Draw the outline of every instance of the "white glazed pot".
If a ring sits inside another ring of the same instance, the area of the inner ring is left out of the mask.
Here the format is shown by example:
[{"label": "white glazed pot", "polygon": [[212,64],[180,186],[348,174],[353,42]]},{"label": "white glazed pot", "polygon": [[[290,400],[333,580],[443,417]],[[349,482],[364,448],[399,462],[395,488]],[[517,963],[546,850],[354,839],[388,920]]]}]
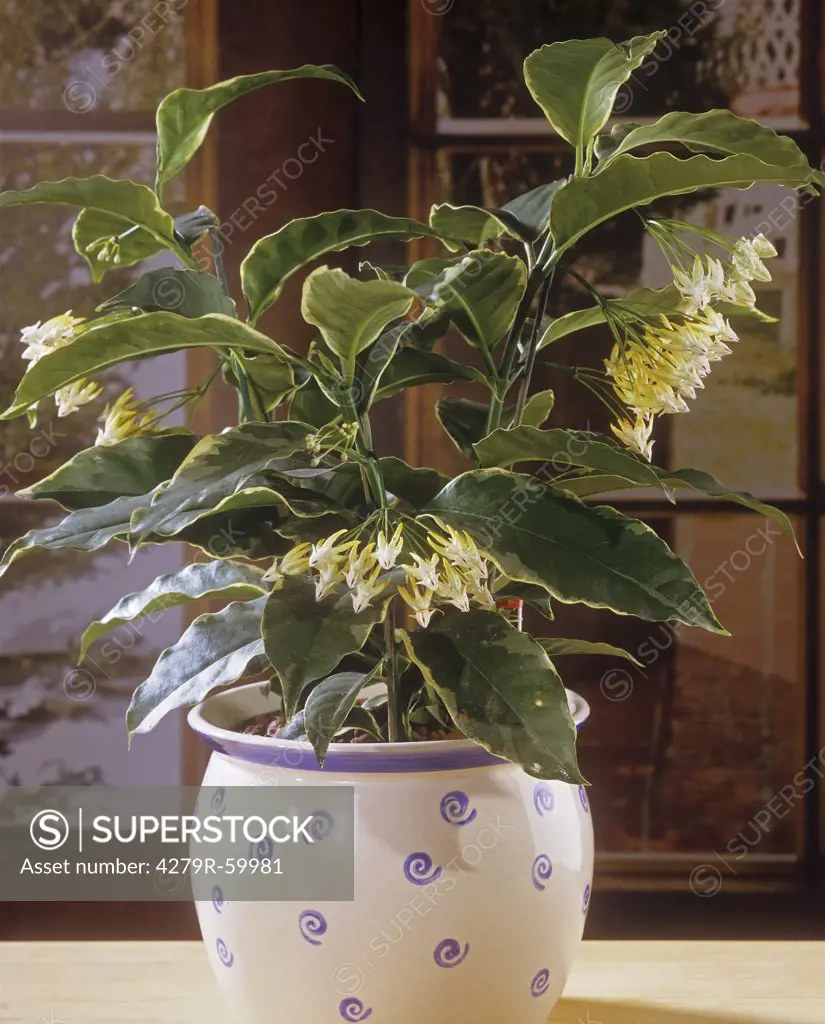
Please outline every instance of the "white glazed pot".
[{"label": "white glazed pot", "polygon": [[[238,734],[230,728],[249,717],[277,708],[277,700],[254,683],[209,698],[190,712],[189,724],[214,749],[203,782],[208,787],[284,785],[348,785],[355,790],[355,902],[349,903],[198,902],[197,911],[208,954],[228,1003],[240,1024],[331,1024],[364,1021],[383,1024],[544,1024],[561,994],[580,943],[591,894],[594,835],[586,790],[560,782],[540,782],[468,741],[333,745],[321,771],[308,744]],[[590,712],[584,699],[570,693],[571,710],[579,727]]]}]

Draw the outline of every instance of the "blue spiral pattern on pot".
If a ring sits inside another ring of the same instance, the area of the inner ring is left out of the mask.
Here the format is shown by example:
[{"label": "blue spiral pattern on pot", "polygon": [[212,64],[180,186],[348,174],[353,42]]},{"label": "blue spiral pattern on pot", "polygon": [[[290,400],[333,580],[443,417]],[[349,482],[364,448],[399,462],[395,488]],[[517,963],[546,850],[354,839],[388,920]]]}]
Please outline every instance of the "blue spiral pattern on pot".
[{"label": "blue spiral pattern on pot", "polygon": [[541,782],[536,785],[533,798],[535,807],[539,815],[543,816],[545,812],[553,811],[555,803],[554,793],[548,783]]},{"label": "blue spiral pattern on pot", "polygon": [[212,901],[214,909],[218,914],[222,913],[225,903],[222,890],[219,885],[214,885],[212,892]]},{"label": "blue spiral pattern on pot", "polygon": [[274,853],[274,843],[271,837],[265,835],[261,840],[250,844],[250,858],[260,860],[271,860]]},{"label": "blue spiral pattern on pot", "polygon": [[426,852],[416,852],[407,857],[403,868],[406,879],[416,885],[423,886],[436,881],[442,874],[442,867],[434,867],[433,860]]},{"label": "blue spiral pattern on pot", "polygon": [[216,945],[218,955],[220,960],[227,968],[231,968],[234,963],[234,956],[229,951],[226,944],[222,938],[218,938]]},{"label": "blue spiral pattern on pot", "polygon": [[224,809],[225,805],[225,801],[226,793],[223,787],[216,789],[212,797],[211,804],[211,808],[214,812],[218,813]]},{"label": "blue spiral pattern on pot", "polygon": [[450,968],[455,967],[462,963],[470,951],[470,947],[469,943],[465,944],[463,951],[459,942],[454,939],[444,939],[436,948],[434,952],[434,958],[435,962],[439,967],[446,968]]},{"label": "blue spiral pattern on pot", "polygon": [[584,786],[579,785],[578,790],[580,800],[585,812],[589,814],[590,811],[589,806],[589,801]]},{"label": "blue spiral pattern on pot", "polygon": [[366,1020],[372,1013],[372,1009],[365,1007],[361,1000],[354,998],[343,999],[339,1006],[339,1013],[344,1020],[350,1022],[360,1022]]},{"label": "blue spiral pattern on pot", "polygon": [[323,936],[327,931],[328,926],[326,920],[320,912],[312,910],[302,911],[299,917],[299,927],[303,938],[309,943],[315,946],[321,946],[321,940],[313,936]]},{"label": "blue spiral pattern on pot", "polygon": [[469,824],[477,818],[477,809],[470,809],[470,800],[466,793],[459,791],[451,791],[445,795],[441,801],[440,808],[441,817],[450,825],[463,826]]},{"label": "blue spiral pattern on pot", "polygon": [[532,877],[534,887],[540,891],[544,891],[547,887],[542,883],[552,876],[552,864],[548,855],[542,854],[537,857],[533,864]]},{"label": "blue spiral pattern on pot", "polygon": [[[334,823],[330,814],[326,811],[317,811],[313,813],[312,820],[306,830],[315,842],[322,841],[327,837],[332,829]],[[304,844],[309,845],[309,841],[305,836],[301,836]]]},{"label": "blue spiral pattern on pot", "polygon": [[592,885],[588,884],[584,891],[582,902],[582,909],[585,914],[587,913],[591,896],[591,886]]},{"label": "blue spiral pattern on pot", "polygon": [[534,998],[539,998],[547,993],[549,988],[550,972],[548,968],[544,968],[536,974],[531,983],[531,993]]}]

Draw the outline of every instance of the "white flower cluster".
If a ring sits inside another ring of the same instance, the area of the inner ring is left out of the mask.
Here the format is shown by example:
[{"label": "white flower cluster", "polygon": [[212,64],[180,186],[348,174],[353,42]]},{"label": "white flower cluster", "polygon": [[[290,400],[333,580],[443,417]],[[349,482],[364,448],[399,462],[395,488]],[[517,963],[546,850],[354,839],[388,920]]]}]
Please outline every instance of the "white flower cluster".
[{"label": "white flower cluster", "polygon": [[414,613],[420,625],[426,628],[439,604],[449,604],[467,613],[472,602],[488,607],[496,607],[488,585],[490,566],[469,534],[446,527],[445,534],[427,530],[427,541],[433,553],[425,557],[416,552],[410,553],[408,562],[401,562],[405,546],[403,525],[399,524],[390,539],[380,530],[375,541],[342,540],[348,531],[342,530],[315,544],[299,543],[280,559],[276,559],[264,578],[278,588],[286,577],[310,574],[314,580],[316,600],[322,600],[343,584],[348,589],[355,613],[362,611],[387,592],[392,582],[391,569],[403,569],[404,581],[397,592]]},{"label": "white flower cluster", "polygon": [[[25,347],[21,356],[32,365],[48,354],[71,343],[80,332],[81,327],[86,323],[84,318],[75,317],[70,310],[43,323],[40,322],[22,329],[20,341]],[[96,382],[81,379],[56,391],[55,395],[58,417],[66,417],[100,396],[102,389]]]},{"label": "white flower cluster", "polygon": [[118,397],[115,402],[106,407],[100,418],[104,425],[98,429],[95,444],[99,446],[114,444],[127,438],[151,433],[156,419],[156,413],[135,401],[133,388],[129,388]]},{"label": "white flower cluster", "polygon": [[674,281],[683,299],[681,307],[682,321],[677,323],[663,315],[657,325],[647,325],[642,329],[627,327],[623,344],[616,344],[604,365],[617,396],[633,415],[632,420],[623,418],[611,428],[622,443],[648,460],[652,457],[654,416],[688,411],[687,399],[694,399],[713,363],[731,352],[729,345],[739,339],[726,318],[712,306],[719,301],[752,308],[757,301],[750,281],[770,281],[770,275],[762,260],[777,255],[776,248],[761,234],[753,240],[740,239],[732,246],[730,265],[709,257],[704,262],[697,254],[690,272],[674,267]]}]

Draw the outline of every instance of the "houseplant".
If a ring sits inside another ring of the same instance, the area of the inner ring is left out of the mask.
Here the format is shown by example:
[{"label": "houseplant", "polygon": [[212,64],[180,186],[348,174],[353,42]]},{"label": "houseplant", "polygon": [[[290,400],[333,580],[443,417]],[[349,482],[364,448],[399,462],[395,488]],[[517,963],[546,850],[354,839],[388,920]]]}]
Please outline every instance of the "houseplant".
[{"label": "houseplant", "polygon": [[[696,470],[668,471],[651,463],[655,418],[685,411],[714,362],[729,353],[735,316],[759,317],[750,281],[767,277],[768,240],[729,239],[655,215],[656,201],[697,190],[768,182],[813,192],[822,180],[792,141],[728,112],[670,113],[653,124],[606,127],[617,93],[665,34],[657,33],[617,45],[603,39],[556,42],[525,59],[526,86],[570,150],[573,172],[493,210],[439,204],[426,224],[369,210],[335,211],[291,222],[253,245],[241,269],[247,319],[240,318],[222,269],[214,215],[203,208],[175,221],[163,208],[163,186],[197,152],[215,112],[250,91],[284,80],[313,76],[357,88],[329,65],[240,77],[200,91],[176,90],[158,108],[158,164],[155,188],[98,177],[51,182],[0,195],[0,207],[43,202],[80,206],[73,238],[97,277],[168,248],[182,266],[148,273],[103,305],[92,322],[63,314],[23,331],[29,367],[4,418],[36,415],[38,404],[52,396],[64,415],[96,396],[95,375],[120,362],[203,345],[216,353],[218,369],[239,395],[239,425],[206,438],[162,424],[168,408],[124,394],[105,411],[97,443],[22,494],[59,502],[69,513],[57,526],[31,532],[7,548],[0,571],[37,548],[94,550],[115,539],[131,547],[185,540],[205,558],[124,599],[83,637],[81,655],[105,633],[157,610],[212,597],[231,601],[222,611],[199,616],[135,692],[127,717],[130,734],[147,731],[169,710],[198,703],[189,720],[216,750],[205,778],[210,785],[349,782],[358,792],[357,900],[354,905],[226,904],[218,897],[198,909],[214,965],[243,1020],[267,1021],[276,1002],[284,1019],[428,1021],[545,1020],[564,983],[588,907],[593,854],[589,804],[575,754],[576,727],[587,715],[585,702],[566,692],[552,658],[592,651],[630,657],[626,652],[561,637],[534,639],[513,618],[523,600],[552,617],[551,601],[579,603],[644,618],[725,632],[688,567],[648,527],[590,499],[629,487],[700,491],[771,516],[790,532],[786,516]],[[423,383],[477,383],[487,402],[442,399],[440,421],[476,465],[454,479],[375,454],[369,421],[373,405]],[[673,284],[607,300],[575,271],[576,242],[611,218],[635,209],[673,268]],[[552,393],[530,393],[533,368],[549,345],[599,323],[607,329],[603,370],[566,366],[569,384],[594,390],[615,413],[611,437],[552,425]],[[443,252],[400,271],[364,264],[358,277],[322,264],[327,255],[382,239],[430,238]],[[256,327],[291,275],[310,266],[300,308],[318,336],[305,355]],[[580,278],[593,307],[548,321],[545,312],[552,284],[565,274]],[[277,735],[243,735],[236,727],[275,708]],[[465,340],[466,360],[445,357],[434,348],[451,327]],[[197,404],[212,378],[166,402],[175,408]],[[213,262],[194,255],[204,235],[212,240]],[[265,676],[265,682],[209,693],[245,678]],[[533,475],[512,470],[521,462],[540,465]],[[274,986],[272,964],[289,969]]]}]

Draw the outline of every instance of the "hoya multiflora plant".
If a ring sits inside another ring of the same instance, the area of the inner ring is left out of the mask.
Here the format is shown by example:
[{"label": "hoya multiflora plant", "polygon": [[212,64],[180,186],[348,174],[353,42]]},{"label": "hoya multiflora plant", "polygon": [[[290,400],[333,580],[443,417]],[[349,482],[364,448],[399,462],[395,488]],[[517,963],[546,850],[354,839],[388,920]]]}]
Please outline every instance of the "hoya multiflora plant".
[{"label": "hoya multiflora plant", "polygon": [[[213,236],[214,266],[202,267],[192,250],[219,222],[204,208],[176,220],[163,208],[163,187],[197,151],[216,111],[252,90],[290,78],[324,78],[358,91],[346,75],[329,66],[240,77],[200,91],[177,90],[159,108],[156,188],[99,177],[48,182],[0,195],[0,209],[33,202],[80,206],[73,239],[99,282],[111,266],[130,266],[165,249],[179,259],[179,269],[154,270],[99,307],[96,320],[51,310],[22,336],[29,367],[5,416],[35,416],[40,403],[52,401],[64,416],[98,396],[100,372],[122,361],[197,347],[212,349],[224,379],[239,392],[238,426],[206,437],[163,424],[170,410],[194,407],[214,381],[143,403],[129,390],[105,408],[95,445],[22,494],[59,502],[68,512],[59,524],[29,533],[6,550],[2,570],[37,548],[95,550],[116,539],[130,547],[181,541],[203,550],[202,559],[125,598],[86,631],[80,650],[126,623],[176,605],[219,598],[224,610],[199,616],[138,688],[127,715],[130,733],[148,731],[164,714],[245,677],[267,678],[283,699],[286,738],[309,738],[322,761],[330,742],[356,729],[379,740],[402,741],[452,727],[537,777],[579,781],[574,728],[556,661],[575,653],[627,653],[561,636],[537,639],[517,628],[500,609],[524,599],[551,618],[551,601],[580,603],[626,615],[724,631],[689,568],[643,523],[593,501],[602,492],[651,487],[669,497],[683,488],[736,502],[790,526],[786,516],[696,470],[671,471],[652,464],[652,427],[659,416],[684,413],[716,361],[731,353],[738,317],[759,317],[751,282],[768,280],[773,247],[766,238],[734,239],[657,216],[657,201],[702,189],[772,184],[811,191],[822,182],[793,141],[725,110],[668,114],[653,124],[606,127],[618,92],[653,51],[662,33],[615,44],[601,38],[543,46],[525,60],[525,83],[555,130],[571,147],[573,173],[494,209],[438,204],[426,223],[369,210],[333,211],[291,222],[255,243],[240,269],[246,319],[233,302]],[[475,465],[454,479],[375,453],[370,423],[373,406],[420,385],[470,381],[487,393],[486,404],[446,396],[436,410],[447,433]],[[670,286],[607,299],[576,272],[576,245],[600,224],[634,210],[673,268]],[[553,419],[553,394],[530,392],[534,366],[559,338],[602,324],[605,342],[602,368],[568,366],[565,381],[599,394],[612,412],[612,435],[570,431]],[[329,254],[387,239],[430,239],[442,252],[400,271],[363,262],[358,277],[322,264]],[[317,333],[306,355],[255,326],[293,274],[306,269],[300,311]],[[549,293],[564,274],[574,276],[592,294],[592,307],[551,320],[546,315]],[[467,360],[447,358],[434,347],[452,327],[466,340]],[[536,476],[512,471],[513,464],[541,463]]]}]

